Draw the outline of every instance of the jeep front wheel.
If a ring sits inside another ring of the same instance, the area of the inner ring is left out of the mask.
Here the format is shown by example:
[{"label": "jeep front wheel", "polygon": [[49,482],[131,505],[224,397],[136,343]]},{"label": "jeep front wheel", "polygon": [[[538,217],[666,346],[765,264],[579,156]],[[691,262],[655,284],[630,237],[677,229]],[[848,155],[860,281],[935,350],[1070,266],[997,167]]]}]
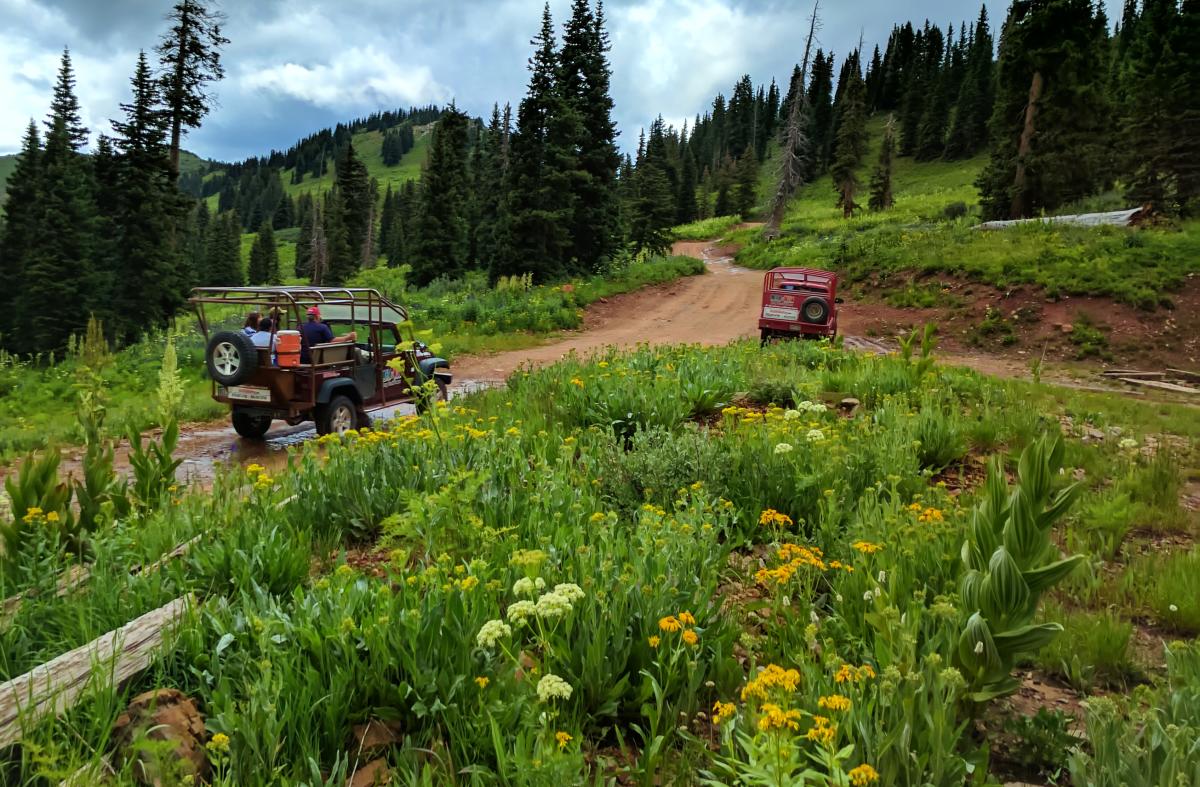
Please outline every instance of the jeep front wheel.
[{"label": "jeep front wheel", "polygon": [[334,396],[329,403],[318,408],[316,415],[316,430],[318,434],[340,434],[355,428],[357,423],[357,408],[354,402],[345,396]]},{"label": "jeep front wheel", "polygon": [[251,414],[242,411],[234,410],[232,414],[232,424],[236,432],[242,437],[257,440],[262,439],[270,428],[272,420],[269,416]]}]

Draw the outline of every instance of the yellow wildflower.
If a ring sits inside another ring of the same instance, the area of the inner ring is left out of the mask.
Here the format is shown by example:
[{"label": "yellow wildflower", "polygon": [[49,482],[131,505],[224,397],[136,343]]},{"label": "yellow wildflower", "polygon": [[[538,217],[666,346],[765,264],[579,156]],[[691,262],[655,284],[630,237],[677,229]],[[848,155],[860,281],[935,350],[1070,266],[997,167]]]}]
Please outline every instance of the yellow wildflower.
[{"label": "yellow wildflower", "polygon": [[688,629],[682,632],[681,638],[688,646],[694,646],[698,644],[698,636],[694,630]]},{"label": "yellow wildflower", "polygon": [[570,383],[580,388],[583,388],[585,384],[582,380],[576,377],[571,379]]},{"label": "yellow wildflower", "polygon": [[670,616],[666,616],[660,619],[658,624],[660,629],[665,632],[672,633],[680,631],[682,626],[678,618],[672,615]]},{"label": "yellow wildflower", "polygon": [[736,709],[733,703],[723,703],[719,701],[714,702],[712,719],[713,723],[718,725],[735,714]]},{"label": "yellow wildflower", "polygon": [[46,521],[49,523],[58,523],[60,520],[60,514],[56,511],[49,511],[45,516]]},{"label": "yellow wildflower", "polygon": [[861,540],[852,543],[852,547],[856,550],[864,554],[873,554],[883,549],[884,546]]},{"label": "yellow wildflower", "polygon": [[775,703],[764,703],[761,709],[761,714],[758,723],[760,730],[765,731],[772,729],[790,729],[798,732],[801,715],[799,711],[793,709],[785,710]]},{"label": "yellow wildflower", "polygon": [[566,747],[573,738],[571,735],[564,731],[559,731],[555,733],[555,738],[560,751],[565,749]]},{"label": "yellow wildflower", "polygon": [[823,696],[818,699],[818,708],[834,711],[846,711],[850,709],[852,703],[850,699],[840,694],[834,694],[827,696]]},{"label": "yellow wildflower", "polygon": [[212,736],[211,740],[205,745],[209,750],[215,752],[227,752],[230,747],[230,739],[228,735],[222,732],[218,732]]},{"label": "yellow wildflower", "polygon": [[648,638],[648,643],[651,648],[657,648],[661,641],[660,637],[656,635],[653,635]]},{"label": "yellow wildflower", "polygon": [[684,611],[678,614],[678,619],[683,625],[692,626],[696,626],[696,620],[690,611]]},{"label": "yellow wildflower", "polygon": [[490,679],[486,676],[479,676],[474,679],[474,681],[481,690],[487,687],[490,683]]},{"label": "yellow wildflower", "polygon": [[864,763],[854,768],[848,773],[851,783],[855,787],[863,787],[871,782],[878,781],[879,775],[873,767]]}]

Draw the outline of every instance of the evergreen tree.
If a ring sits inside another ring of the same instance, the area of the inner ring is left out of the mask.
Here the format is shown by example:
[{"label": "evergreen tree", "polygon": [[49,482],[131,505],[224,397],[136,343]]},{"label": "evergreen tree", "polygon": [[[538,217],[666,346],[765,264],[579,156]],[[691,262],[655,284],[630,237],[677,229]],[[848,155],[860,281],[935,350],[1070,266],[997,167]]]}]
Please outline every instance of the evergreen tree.
[{"label": "evergreen tree", "polygon": [[490,122],[482,137],[483,142],[478,175],[479,188],[474,196],[478,203],[477,249],[479,262],[490,268],[493,259],[509,257],[502,245],[508,237],[505,228],[507,204],[505,189],[507,180],[507,148],[511,130],[508,126],[508,108],[501,114],[498,105],[494,105]]},{"label": "evergreen tree", "polygon": [[813,153],[810,170],[806,173],[806,180],[825,170],[829,162],[833,141],[833,73],[834,57],[832,53],[825,57],[823,50],[818,49],[811,66],[811,80],[808,88],[809,120],[808,136],[811,149]]},{"label": "evergreen tree", "polygon": [[162,73],[162,101],[169,119],[170,133],[170,166],[176,177],[179,171],[179,154],[182,135],[189,129],[198,127],[203,119],[211,110],[214,103],[209,91],[211,84],[223,78],[224,72],[220,58],[220,48],[229,42],[221,33],[222,15],[209,9],[201,0],[178,0],[166,18],[172,25],[157,47]]},{"label": "evergreen tree", "polygon": [[227,287],[242,286],[245,282],[241,256],[240,223],[233,211],[219,214],[210,222],[205,259],[205,269],[198,274],[197,282],[204,286],[222,286]]},{"label": "evergreen tree", "polygon": [[346,222],[348,211],[339,186],[335,187],[325,194],[323,214],[324,221],[322,229],[324,252],[318,260],[323,264],[317,265],[317,259],[314,251],[314,284],[330,286],[343,286],[357,272],[359,265],[359,257],[353,248]]},{"label": "evergreen tree", "polygon": [[830,171],[838,197],[837,203],[846,218],[850,218],[858,205],[854,201],[859,185],[856,172],[865,155],[868,137],[866,126],[865,88],[856,63],[847,75],[846,84],[839,103],[839,125],[836,143],[836,156]]},{"label": "evergreen tree", "polygon": [[298,278],[311,280],[313,272],[312,263],[314,229],[318,222],[315,210],[310,207],[307,211],[302,211],[302,218],[296,246],[296,253],[293,274]]},{"label": "evergreen tree", "polygon": [[727,181],[719,183],[713,214],[715,216],[727,216],[734,215],[735,211],[734,204],[730,197],[730,187]]},{"label": "evergreen tree", "polygon": [[895,133],[896,123],[894,114],[888,117],[881,145],[879,159],[870,184],[870,195],[868,205],[870,210],[877,211],[885,210],[893,206],[894,202],[892,187],[892,177],[896,148]]},{"label": "evergreen tree", "polygon": [[630,217],[630,240],[634,253],[662,254],[669,248],[671,240],[670,229],[675,217],[674,201],[670,182],[658,161],[652,159],[637,167],[634,175],[635,195]]},{"label": "evergreen tree", "polygon": [[553,280],[565,272],[564,261],[572,243],[569,229],[575,210],[572,183],[575,169],[572,146],[577,123],[565,116],[573,114],[556,82],[558,59],[549,7],[546,3],[540,32],[531,42],[536,48],[529,64],[531,75],[526,95],[519,106],[517,130],[512,139],[509,169],[509,238],[506,244],[510,257],[494,259],[492,278],[529,272],[538,281]]},{"label": "evergreen tree", "polygon": [[597,272],[616,251],[620,241],[619,207],[616,180],[621,159],[616,144],[616,125],[612,118],[613,101],[610,95],[611,72],[608,59],[610,47],[601,4],[592,14],[587,0],[573,0],[571,17],[565,26],[558,81],[568,113],[561,120],[565,132],[575,132],[574,148],[577,152],[575,171],[570,173],[573,209],[569,231],[571,243],[566,253],[577,273]]},{"label": "evergreen tree", "polygon": [[282,283],[277,247],[271,222],[263,222],[252,244],[247,272],[247,278],[250,285],[277,285]]},{"label": "evergreen tree", "polygon": [[45,145],[41,160],[43,174],[37,237],[26,260],[23,298],[37,307],[27,312],[25,346],[36,351],[53,351],[64,347],[69,336],[84,329],[89,311],[102,304],[107,294],[94,291],[94,261],[96,224],[92,172],[81,151],[88,134],[80,121],[79,106],[74,93],[74,78],[69,52],[64,51],[47,126]]},{"label": "evergreen tree", "polygon": [[1109,112],[1105,93],[1107,36],[1106,22],[1088,0],[1015,0],[1003,31],[997,70],[997,96],[990,126],[990,160],[978,179],[984,216],[989,219],[1026,217],[1093,193],[1108,178]]},{"label": "evergreen tree", "polygon": [[948,69],[943,69],[937,79],[931,95],[927,101],[920,123],[917,144],[913,157],[920,161],[928,161],[941,158],[946,148],[946,136],[950,115],[950,102],[951,76]]},{"label": "evergreen tree", "polygon": [[742,156],[737,165],[736,171],[737,185],[735,210],[744,219],[749,219],[754,209],[757,198],[756,194],[758,169],[757,160],[751,149]]},{"label": "evergreen tree", "polygon": [[988,138],[988,123],[992,110],[994,97],[993,80],[994,69],[993,54],[993,40],[989,29],[986,6],[981,6],[980,15],[973,32],[956,103],[956,107],[945,153],[947,159],[960,159],[974,155],[986,147]]},{"label": "evergreen tree", "polygon": [[1200,85],[1200,77],[1196,74],[1200,44],[1190,39],[1188,33],[1199,34],[1197,6],[1180,11],[1173,0],[1144,0],[1141,12],[1133,23],[1133,31],[1122,31],[1122,37],[1129,34],[1125,72],[1123,134],[1128,176],[1127,198],[1137,204],[1148,204],[1159,210],[1177,212],[1186,210],[1189,201],[1197,197],[1196,181],[1200,161]]},{"label": "evergreen tree", "polygon": [[19,290],[16,284],[25,281],[26,272],[40,237],[40,204],[43,188],[42,153],[36,124],[31,119],[15,167],[7,181],[7,199],[3,204],[4,221],[0,223],[0,280],[9,284],[0,288],[0,346],[11,352],[23,353],[33,349],[28,342],[26,314],[29,299],[18,296]]},{"label": "evergreen tree", "polygon": [[468,260],[469,230],[466,213],[468,197],[468,184],[466,162],[469,118],[452,104],[435,129],[429,160],[423,172],[420,187],[420,205],[416,226],[416,242],[413,253],[411,278],[415,285],[424,286],[439,277],[458,278],[465,272]]},{"label": "evergreen tree", "polygon": [[328,283],[340,285],[348,281],[360,267],[362,249],[369,233],[373,231],[371,225],[371,214],[374,201],[369,174],[365,166],[357,156],[352,142],[348,141],[337,160],[336,175],[337,207],[342,212],[340,216],[332,217],[326,212],[326,234],[329,244],[329,254]]},{"label": "evergreen tree", "polygon": [[676,202],[676,224],[686,224],[694,221],[699,217],[696,199],[697,178],[695,161],[690,151],[684,151],[680,182]]},{"label": "evergreen tree", "polygon": [[132,81],[133,102],[121,105],[125,119],[111,122],[116,133],[115,146],[121,155],[116,217],[119,254],[117,302],[122,319],[112,327],[119,337],[128,341],[135,339],[148,327],[164,326],[185,301],[187,280],[184,274],[185,261],[178,231],[184,217],[184,202],[175,188],[166,140],[167,132],[166,116],[159,110],[158,87],[144,53],[140,53]]}]

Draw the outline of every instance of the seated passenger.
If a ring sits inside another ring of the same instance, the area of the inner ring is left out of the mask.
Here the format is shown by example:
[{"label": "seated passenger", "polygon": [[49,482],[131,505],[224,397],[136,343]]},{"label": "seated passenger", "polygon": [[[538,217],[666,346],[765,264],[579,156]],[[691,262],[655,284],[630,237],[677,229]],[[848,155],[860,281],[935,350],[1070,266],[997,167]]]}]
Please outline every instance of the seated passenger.
[{"label": "seated passenger", "polygon": [[257,332],[259,324],[261,321],[261,316],[259,312],[250,312],[247,316],[242,331],[248,336],[252,336]]},{"label": "seated passenger", "polygon": [[253,345],[258,348],[263,349],[269,349],[271,353],[270,363],[274,366],[277,362],[277,357],[275,352],[278,337],[273,330],[273,321],[269,318],[264,318],[260,320],[258,329],[250,338]]},{"label": "seated passenger", "polygon": [[302,342],[300,360],[302,364],[311,364],[311,348],[316,345],[338,342],[356,342],[356,333],[352,331],[340,337],[335,338],[329,326],[320,320],[320,311],[318,307],[314,306],[307,309],[307,322],[300,327]]}]

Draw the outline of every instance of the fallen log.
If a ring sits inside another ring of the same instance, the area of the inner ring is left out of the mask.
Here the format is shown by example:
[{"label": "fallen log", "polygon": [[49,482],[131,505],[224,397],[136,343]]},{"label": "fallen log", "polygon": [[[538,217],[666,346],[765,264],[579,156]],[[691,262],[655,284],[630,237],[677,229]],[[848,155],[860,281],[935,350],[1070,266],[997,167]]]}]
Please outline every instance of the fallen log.
[{"label": "fallen log", "polygon": [[1159,372],[1126,370],[1107,370],[1102,372],[1102,376],[1107,377],[1149,379],[1162,379],[1167,375],[1163,372]]},{"label": "fallen log", "polygon": [[27,728],[48,716],[56,716],[71,708],[89,686],[94,675],[114,687],[149,666],[166,634],[195,603],[194,595],[189,594],[141,616],[87,644],[61,655],[23,675],[0,685],[0,749],[19,740]]},{"label": "fallen log", "polygon": [[1190,387],[1181,385],[1153,380],[1147,380],[1131,378],[1118,378],[1123,382],[1128,384],[1148,387],[1180,393],[1195,394],[1200,394],[1200,389]]},{"label": "fallen log", "polygon": [[1200,372],[1196,372],[1187,370],[1168,368],[1166,371],[1172,376],[1193,382],[1200,382]]}]

